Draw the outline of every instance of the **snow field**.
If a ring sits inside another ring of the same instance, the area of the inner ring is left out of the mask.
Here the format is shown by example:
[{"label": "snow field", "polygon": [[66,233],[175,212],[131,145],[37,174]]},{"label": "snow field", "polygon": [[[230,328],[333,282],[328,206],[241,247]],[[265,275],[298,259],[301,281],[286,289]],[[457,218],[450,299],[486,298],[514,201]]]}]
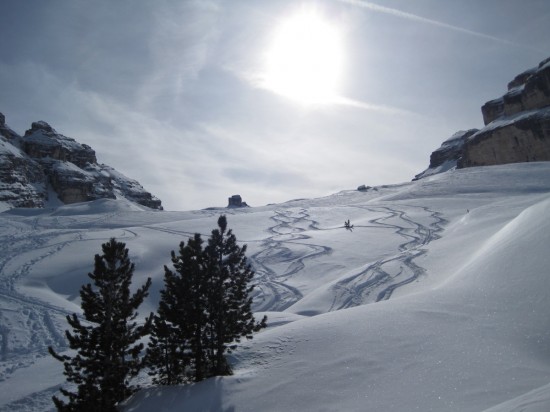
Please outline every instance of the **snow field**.
[{"label": "snow field", "polygon": [[[492,407],[491,412],[515,411],[524,406],[530,411],[550,410],[550,335],[549,265],[550,163],[532,163],[451,171],[414,182],[376,188],[366,192],[346,191],[324,198],[294,201],[259,208],[184,212],[151,212],[122,201],[101,201],[40,211],[17,210],[0,213],[0,237],[4,246],[0,253],[0,322],[10,328],[8,359],[0,364],[0,400],[0,411],[44,411],[53,406],[48,400],[63,381],[62,366],[46,354],[48,344],[63,350],[62,333],[66,327],[65,314],[79,311],[78,291],[93,266],[93,255],[100,252],[100,245],[113,236],[126,243],[136,267],[134,285],[141,285],[149,275],[154,279],[150,297],[142,309],[144,314],[156,309],[165,264],[170,264],[170,251],[197,231],[206,239],[223,212],[239,241],[248,245],[247,255],[256,272],[255,309],[268,314],[269,328],[243,344],[231,357],[236,375],[180,387],[144,389],[127,402],[126,411],[359,411],[481,411]],[[343,224],[348,218],[355,227],[346,231]]]}]

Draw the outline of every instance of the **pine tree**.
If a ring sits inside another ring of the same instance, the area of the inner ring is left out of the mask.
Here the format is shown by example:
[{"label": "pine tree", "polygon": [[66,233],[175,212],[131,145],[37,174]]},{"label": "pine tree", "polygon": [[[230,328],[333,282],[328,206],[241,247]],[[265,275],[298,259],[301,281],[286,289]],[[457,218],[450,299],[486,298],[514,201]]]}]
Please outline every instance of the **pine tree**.
[{"label": "pine tree", "polygon": [[161,293],[161,297],[147,356],[155,382],[163,384],[183,383],[187,380],[199,381],[212,376],[231,374],[231,369],[224,355],[232,350],[229,345],[239,341],[243,337],[252,338],[252,333],[266,326],[266,316],[259,322],[255,321],[251,311],[252,298],[250,294],[254,288],[250,284],[254,274],[245,257],[246,246],[239,247],[231,230],[227,231],[227,219],[222,214],[218,221],[218,229],[213,230],[205,250],[199,233],[185,242],[180,243],[178,254],[172,251],[171,255],[174,271],[165,266],[165,286]]},{"label": "pine tree", "polygon": [[86,322],[82,322],[76,314],[66,317],[73,332],[65,331],[71,348],[78,351],[74,357],[57,354],[51,346],[49,352],[64,364],[64,373],[68,381],[77,385],[77,392],[72,392],[62,388],[61,393],[67,398],[67,402],[54,396],[53,399],[58,411],[69,412],[101,411],[106,412],[116,411],[116,405],[138,389],[129,382],[138,374],[143,365],[140,355],[144,345],[137,342],[150,331],[152,319],[152,313],[141,326],[136,321],[138,308],[148,294],[151,279],[134,293],[130,295],[130,287],[135,265],[130,260],[124,243],[117,242],[114,238],[102,245],[102,255],[95,255],[94,272],[88,274],[94,285],[88,284],[82,287],[80,292],[81,304]]},{"label": "pine tree", "polygon": [[188,357],[184,352],[185,345],[182,345],[182,340],[178,339],[179,331],[173,324],[166,322],[165,317],[159,309],[159,313],[154,317],[150,340],[147,349],[146,362],[149,369],[149,375],[153,377],[153,383],[163,385],[173,385],[185,382],[185,370],[189,362]]},{"label": "pine tree", "polygon": [[254,273],[245,256],[246,245],[240,247],[232,230],[227,230],[227,220],[224,214],[218,218],[218,229],[214,229],[208,241],[208,245],[205,249],[206,259],[206,272],[208,283],[207,291],[208,307],[208,336],[209,350],[208,355],[211,361],[210,376],[228,375],[232,373],[230,366],[225,357],[225,353],[231,353],[230,343],[239,342],[242,337],[252,338],[252,333],[266,326],[266,316],[260,322],[256,322],[251,311],[252,299],[250,295],[253,290],[254,286],[250,286]]},{"label": "pine tree", "polygon": [[[189,239],[186,246],[184,241],[180,243],[178,255],[172,250],[171,255],[174,271],[165,266],[165,286],[161,293],[161,299],[159,303],[158,316],[155,321],[161,328],[155,326],[148,350],[148,357],[152,375],[156,376],[155,381],[164,384],[173,384],[182,383],[188,380],[200,381],[204,379],[207,366],[205,347],[206,309],[205,289],[207,286],[204,273],[204,254],[200,234],[195,234],[194,238]],[[159,342],[161,332],[167,333],[163,341]]]}]

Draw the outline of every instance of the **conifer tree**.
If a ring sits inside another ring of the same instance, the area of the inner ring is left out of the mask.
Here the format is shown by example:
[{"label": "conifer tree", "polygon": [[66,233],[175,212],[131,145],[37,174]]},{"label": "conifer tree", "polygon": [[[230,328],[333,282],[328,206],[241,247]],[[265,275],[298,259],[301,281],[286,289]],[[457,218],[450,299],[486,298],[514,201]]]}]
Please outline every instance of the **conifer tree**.
[{"label": "conifer tree", "polygon": [[71,349],[78,351],[75,356],[57,354],[51,346],[49,352],[64,364],[64,373],[68,381],[76,385],[78,391],[74,392],[61,388],[61,392],[68,401],[53,397],[54,402],[58,410],[64,412],[86,412],[90,411],[114,412],[118,403],[132,394],[137,388],[131,385],[131,379],[138,374],[143,365],[140,355],[144,345],[137,342],[149,332],[152,320],[152,313],[141,326],[136,321],[138,308],[148,294],[151,279],[131,295],[130,287],[135,265],[130,260],[124,243],[117,242],[114,238],[102,245],[102,255],[96,254],[94,272],[87,274],[94,283],[83,286],[80,291],[81,305],[86,322],[82,322],[77,315],[67,316],[67,320],[73,331],[65,331]]},{"label": "conifer tree", "polygon": [[153,383],[163,385],[173,385],[185,382],[186,372],[186,368],[189,362],[188,357],[185,353],[185,340],[177,338],[181,335],[176,327],[171,323],[167,322],[164,314],[159,307],[159,313],[154,316],[150,339],[147,350],[146,361],[149,371],[149,375],[153,377]]},{"label": "conifer tree", "polygon": [[246,246],[239,247],[231,230],[227,231],[227,221],[224,215],[218,219],[218,229],[213,230],[207,246],[204,250],[202,237],[198,233],[186,243],[181,241],[178,253],[171,253],[174,271],[165,266],[165,286],[161,293],[159,308],[149,345],[147,357],[155,382],[166,384],[182,383],[188,380],[199,381],[212,376],[231,374],[231,370],[224,354],[230,351],[229,344],[240,341],[243,336],[250,338],[252,333],[266,326],[266,317],[260,323],[254,320],[251,310],[252,298],[250,294],[254,287],[249,285],[254,274],[245,257]]},{"label": "conifer tree", "polygon": [[[148,350],[148,361],[151,367],[151,375],[156,376],[154,381],[165,384],[173,384],[182,383],[188,380],[200,381],[205,378],[207,363],[205,348],[206,310],[206,278],[204,270],[204,253],[202,247],[202,240],[200,234],[196,234],[193,238],[188,239],[187,246],[184,241],[180,243],[178,254],[171,252],[171,258],[174,271],[165,266],[165,286],[161,293],[158,312]],[[168,334],[163,337],[164,341],[159,343],[162,331]],[[170,350],[166,349],[170,344]]]},{"label": "conifer tree", "polygon": [[227,231],[227,220],[224,214],[218,218],[218,229],[213,230],[205,250],[206,258],[208,314],[208,337],[209,350],[208,355],[211,361],[210,375],[216,376],[232,374],[231,368],[225,357],[225,352],[230,353],[231,349],[228,345],[233,342],[239,342],[242,337],[252,338],[252,333],[266,326],[266,316],[260,322],[256,322],[251,311],[252,299],[250,295],[254,287],[249,284],[253,280],[254,273],[245,256],[246,245],[240,247],[231,229]]}]

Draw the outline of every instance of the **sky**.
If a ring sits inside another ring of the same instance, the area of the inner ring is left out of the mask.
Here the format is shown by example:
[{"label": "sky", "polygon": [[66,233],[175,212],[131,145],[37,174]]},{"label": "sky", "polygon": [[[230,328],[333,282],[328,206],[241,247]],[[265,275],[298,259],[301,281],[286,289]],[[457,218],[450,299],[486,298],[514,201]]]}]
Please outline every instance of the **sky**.
[{"label": "sky", "polygon": [[22,135],[34,121],[43,120],[63,134],[93,147],[100,163],[108,164],[141,184],[162,200],[166,210],[188,210],[227,205],[227,197],[238,193],[252,207],[299,198],[319,197],[359,186],[407,182],[428,166],[430,153],[458,130],[482,127],[481,104],[505,94],[508,81],[550,56],[550,3],[546,0],[371,0],[298,1],[294,0],[169,1],[121,0],[117,1],[53,0],[2,0],[0,19],[0,109],[10,127]]}]

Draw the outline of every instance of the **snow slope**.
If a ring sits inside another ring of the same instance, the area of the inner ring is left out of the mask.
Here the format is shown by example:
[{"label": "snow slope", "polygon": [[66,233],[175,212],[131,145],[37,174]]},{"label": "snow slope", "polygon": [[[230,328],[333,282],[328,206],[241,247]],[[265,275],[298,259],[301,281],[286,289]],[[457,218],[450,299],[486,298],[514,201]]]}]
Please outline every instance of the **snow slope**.
[{"label": "snow slope", "polygon": [[[142,312],[155,310],[162,282],[162,266],[169,263],[169,252],[194,233],[210,234],[220,213],[228,214],[228,222],[240,242],[248,244],[248,256],[256,271],[255,309],[267,313],[270,327],[242,345],[232,356],[235,375],[180,387],[147,387],[125,404],[125,411],[381,411],[550,411],[550,281],[548,245],[550,240],[550,162],[454,170],[410,183],[378,187],[365,192],[345,191],[324,198],[294,201],[258,208],[170,212],[150,211],[127,202],[106,200],[40,211],[16,210],[0,213],[0,236],[4,246],[0,252],[0,323],[9,329],[7,359],[0,363],[0,411],[53,411],[49,399],[63,381],[61,366],[46,354],[47,344],[63,350],[64,314],[78,312],[78,292],[102,243],[112,237],[125,241],[136,265],[135,284],[142,284],[147,276],[153,277],[153,290]],[[348,218],[355,227],[346,231],[343,224]]]}]

